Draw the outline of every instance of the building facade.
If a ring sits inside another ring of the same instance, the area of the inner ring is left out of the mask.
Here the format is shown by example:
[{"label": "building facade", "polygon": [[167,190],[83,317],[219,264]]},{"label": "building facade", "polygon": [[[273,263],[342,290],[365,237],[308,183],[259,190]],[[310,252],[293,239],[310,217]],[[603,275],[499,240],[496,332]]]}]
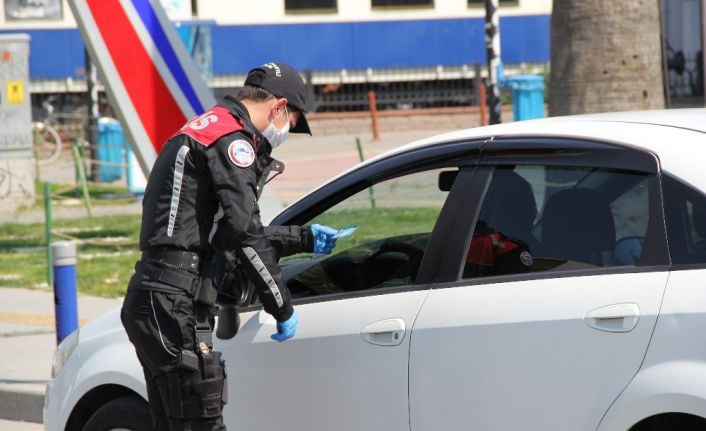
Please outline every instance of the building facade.
[{"label": "building facade", "polygon": [[[359,82],[374,77],[388,81],[402,78],[406,74],[415,79],[426,72],[431,77],[444,77],[445,72],[472,75],[472,65],[485,62],[483,1],[474,0],[269,0],[260,2],[211,0],[162,0],[178,26],[197,26],[209,32],[212,81],[214,87],[232,86],[253,66],[275,59],[290,63],[301,70],[311,70],[316,84]],[[40,92],[71,91],[84,76],[84,50],[70,8],[62,0],[5,0],[0,6],[0,32],[26,32],[32,37],[31,48],[30,73],[35,90]],[[551,0],[501,0],[501,18],[503,61],[509,65],[548,63]]]}]

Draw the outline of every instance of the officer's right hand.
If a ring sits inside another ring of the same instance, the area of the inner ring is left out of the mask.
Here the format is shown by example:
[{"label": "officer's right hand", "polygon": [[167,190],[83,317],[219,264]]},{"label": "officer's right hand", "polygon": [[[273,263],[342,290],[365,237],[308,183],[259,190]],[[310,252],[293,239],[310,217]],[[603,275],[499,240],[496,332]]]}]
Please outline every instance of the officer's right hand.
[{"label": "officer's right hand", "polygon": [[335,236],[338,232],[338,230],[328,226],[317,224],[310,225],[313,236],[314,246],[314,253],[330,254],[335,246],[336,240]]},{"label": "officer's right hand", "polygon": [[271,338],[276,341],[281,342],[291,338],[295,335],[298,324],[298,316],[295,311],[290,318],[286,321],[277,323],[277,333],[271,335]]}]

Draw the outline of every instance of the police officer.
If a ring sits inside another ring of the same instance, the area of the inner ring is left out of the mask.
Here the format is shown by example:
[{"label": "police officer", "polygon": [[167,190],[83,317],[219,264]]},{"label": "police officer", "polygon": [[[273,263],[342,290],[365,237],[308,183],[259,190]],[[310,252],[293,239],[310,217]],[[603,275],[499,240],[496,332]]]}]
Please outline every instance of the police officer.
[{"label": "police officer", "polygon": [[122,309],[121,319],[144,371],[154,430],[226,430],[221,417],[227,389],[224,361],[212,345],[213,315],[217,287],[232,279],[227,273],[235,267],[255,287],[265,310],[278,321],[274,340],[283,341],[294,336],[298,322],[276,258],[299,252],[330,252],[335,244],[334,229],[324,226],[262,228],[257,200],[271,171],[282,171],[282,164],[270,157],[270,152],[287,138],[288,133],[311,133],[304,113],[307,106],[304,82],[295,70],[283,63],[268,63],[249,72],[244,86],[235,97],[228,97],[207,112],[187,122],[164,146],[154,165],[145,191],[140,239],[141,259],[137,262]]}]

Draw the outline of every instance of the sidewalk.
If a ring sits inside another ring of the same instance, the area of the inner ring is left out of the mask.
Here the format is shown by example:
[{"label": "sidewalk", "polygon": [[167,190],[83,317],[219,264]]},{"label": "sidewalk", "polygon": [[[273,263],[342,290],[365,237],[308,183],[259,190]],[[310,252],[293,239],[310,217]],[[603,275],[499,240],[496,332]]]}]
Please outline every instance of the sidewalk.
[{"label": "sidewalk", "polygon": [[[0,366],[0,418],[10,420],[20,420],[41,423],[45,388],[47,382],[51,377],[52,358],[56,343],[54,320],[54,297],[53,292],[11,288],[0,288]],[[79,320],[82,325],[112,309],[122,305],[122,299],[106,299],[80,295],[78,299]],[[0,422],[0,430],[17,428],[3,428]]]}]

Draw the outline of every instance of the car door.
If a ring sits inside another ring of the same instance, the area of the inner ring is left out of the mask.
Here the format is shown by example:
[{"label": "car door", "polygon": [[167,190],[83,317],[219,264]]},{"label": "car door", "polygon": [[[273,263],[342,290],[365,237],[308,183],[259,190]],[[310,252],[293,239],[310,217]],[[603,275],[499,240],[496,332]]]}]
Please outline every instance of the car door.
[{"label": "car door", "polygon": [[448,282],[433,288],[413,327],[410,356],[410,406],[412,431],[473,429],[494,430],[595,430],[603,414],[639,369],[653,331],[668,276],[668,262],[656,159],[648,154],[597,143],[548,140],[496,140],[486,148],[464,211],[458,214],[474,227],[464,232],[467,241],[461,249],[448,250],[445,259],[461,263],[442,277]]},{"label": "car door", "polygon": [[435,264],[425,253],[430,238],[437,234],[435,229],[449,193],[438,186],[440,169],[416,168],[402,175],[393,168],[373,185],[362,189],[358,183],[351,186],[356,193],[343,199],[339,196],[350,194],[350,188],[338,191],[327,201],[314,201],[315,210],[301,208],[297,224],[320,223],[337,227],[358,226],[350,237],[339,239],[332,255],[298,255],[280,262],[300,320],[296,337],[281,344],[269,339],[276,330],[274,319],[254,305],[242,312],[240,332],[230,341],[217,343],[217,347],[224,352],[228,366],[230,399],[223,414],[229,428],[255,430],[360,430],[409,431],[408,379],[409,335],[414,320],[431,286],[422,280]]}]

